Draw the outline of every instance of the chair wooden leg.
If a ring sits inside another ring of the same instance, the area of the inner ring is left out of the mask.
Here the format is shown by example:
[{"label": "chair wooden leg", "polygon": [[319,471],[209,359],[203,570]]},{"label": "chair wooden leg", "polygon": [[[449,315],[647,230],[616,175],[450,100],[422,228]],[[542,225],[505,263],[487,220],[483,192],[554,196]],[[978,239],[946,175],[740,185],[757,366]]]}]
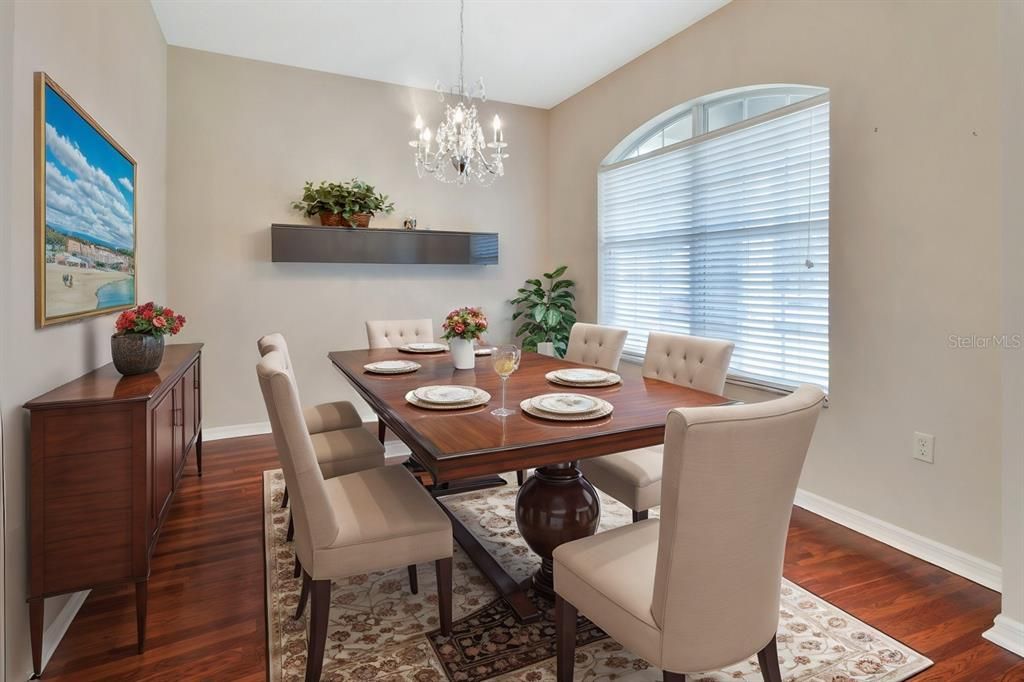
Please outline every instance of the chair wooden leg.
[{"label": "chair wooden leg", "polygon": [[305,609],[308,598],[311,579],[308,574],[303,571],[302,574],[302,583],[299,600],[296,611],[294,615],[294,619],[297,620],[301,619]]},{"label": "chair wooden leg", "polygon": [[518,485],[521,486],[524,484],[526,477],[527,471],[523,470],[516,471],[517,481]]},{"label": "chair wooden leg", "polygon": [[408,566],[408,571],[410,587],[410,591],[413,595],[418,593],[418,583],[417,568],[415,564]]},{"label": "chair wooden leg", "polygon": [[453,559],[449,557],[435,561],[440,624],[441,634],[450,637],[452,629],[452,566]]},{"label": "chair wooden leg", "polygon": [[574,673],[574,666],[576,642],[577,608],[556,593],[554,614],[556,625],[556,642],[557,648],[556,671],[556,678],[558,682],[572,682]]},{"label": "chair wooden leg", "polygon": [[286,541],[291,542],[294,536],[294,521],[290,512],[289,515],[289,520],[288,529],[286,535]]},{"label": "chair wooden leg", "polygon": [[634,523],[648,519],[648,510],[641,511],[632,511],[632,519]]},{"label": "chair wooden leg", "polygon": [[302,569],[298,556],[296,554],[293,573],[293,577],[297,578],[301,575]]},{"label": "chair wooden leg", "polygon": [[776,637],[773,636],[769,643],[758,653],[758,660],[764,682],[782,682],[782,676],[778,657]]},{"label": "chair wooden leg", "polygon": [[686,682],[686,675],[682,673],[674,673],[667,671],[663,671],[663,678],[664,682]]},{"label": "chair wooden leg", "polygon": [[281,509],[287,508],[289,500],[289,495],[287,487],[285,488],[281,504]]},{"label": "chair wooden leg", "polygon": [[331,580],[312,580],[310,584],[311,614],[310,618],[307,660],[305,678],[305,682],[319,682],[322,670],[331,601]]}]

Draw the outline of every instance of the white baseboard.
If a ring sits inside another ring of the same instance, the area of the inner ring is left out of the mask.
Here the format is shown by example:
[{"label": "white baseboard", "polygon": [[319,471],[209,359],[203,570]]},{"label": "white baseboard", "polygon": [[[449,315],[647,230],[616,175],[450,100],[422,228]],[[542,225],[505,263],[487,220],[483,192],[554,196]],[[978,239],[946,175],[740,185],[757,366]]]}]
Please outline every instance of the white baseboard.
[{"label": "white baseboard", "polygon": [[45,668],[72,622],[76,614],[84,603],[91,591],[87,590],[72,594],[67,602],[50,626],[45,629],[43,633],[41,666]]},{"label": "white baseboard", "polygon": [[204,428],[202,432],[204,442],[239,437],[268,434],[272,431],[268,420],[267,422],[260,422],[219,427],[208,428]]},{"label": "white baseboard", "polygon": [[1001,591],[1002,575],[1001,568],[995,564],[877,518],[802,489],[797,490],[795,505],[800,507],[874,539],[996,591]]},{"label": "white baseboard", "polygon": [[1024,624],[1008,617],[1001,613],[995,618],[993,627],[981,635],[986,639],[1001,647],[1024,658]]}]

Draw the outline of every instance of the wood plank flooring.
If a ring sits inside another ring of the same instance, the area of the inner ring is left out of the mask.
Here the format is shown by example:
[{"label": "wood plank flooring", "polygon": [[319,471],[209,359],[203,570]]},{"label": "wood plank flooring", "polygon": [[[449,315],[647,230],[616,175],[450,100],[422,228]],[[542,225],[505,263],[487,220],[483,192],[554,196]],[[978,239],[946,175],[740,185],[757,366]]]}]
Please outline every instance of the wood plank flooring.
[{"label": "wood plank flooring", "polygon": [[[189,462],[152,562],[147,651],[135,656],[134,591],[129,588],[92,592],[43,674],[43,679],[83,682],[94,680],[265,680],[267,676],[262,511],[262,471],[279,466],[269,435],[210,442],[204,446],[204,478],[196,478],[194,462]],[[937,665],[915,677],[914,681],[1024,682],[1024,660],[980,638],[999,610],[999,594],[797,508],[790,529],[785,571],[786,577],[935,660]]]}]

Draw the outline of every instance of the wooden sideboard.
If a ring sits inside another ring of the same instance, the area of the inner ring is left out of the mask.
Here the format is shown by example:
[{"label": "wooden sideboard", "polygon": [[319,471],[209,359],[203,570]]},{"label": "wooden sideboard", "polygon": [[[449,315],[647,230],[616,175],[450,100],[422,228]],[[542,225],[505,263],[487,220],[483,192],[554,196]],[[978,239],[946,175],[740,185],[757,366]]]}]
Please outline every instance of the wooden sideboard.
[{"label": "wooden sideboard", "polygon": [[29,495],[30,621],[33,662],[36,677],[41,673],[42,634],[45,597],[125,583],[135,583],[139,653],[144,649],[148,582],[151,556],[189,454],[194,451],[198,472],[201,477],[201,344],[167,345],[161,366],[153,373],[122,377],[110,363],[24,404],[31,414],[30,488]]}]

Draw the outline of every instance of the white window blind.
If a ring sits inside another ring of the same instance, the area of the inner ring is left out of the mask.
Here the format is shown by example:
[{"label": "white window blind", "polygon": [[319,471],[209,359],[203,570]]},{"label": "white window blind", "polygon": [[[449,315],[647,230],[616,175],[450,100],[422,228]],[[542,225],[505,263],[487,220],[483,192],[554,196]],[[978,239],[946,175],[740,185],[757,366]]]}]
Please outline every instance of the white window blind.
[{"label": "white window blind", "polygon": [[729,373],[736,378],[785,388],[809,381],[828,389],[829,307],[828,257],[829,174],[829,102],[816,98],[763,117],[602,169],[599,175],[599,321],[629,329],[625,354],[642,358],[649,330],[654,330],[733,340],[736,345]]}]

